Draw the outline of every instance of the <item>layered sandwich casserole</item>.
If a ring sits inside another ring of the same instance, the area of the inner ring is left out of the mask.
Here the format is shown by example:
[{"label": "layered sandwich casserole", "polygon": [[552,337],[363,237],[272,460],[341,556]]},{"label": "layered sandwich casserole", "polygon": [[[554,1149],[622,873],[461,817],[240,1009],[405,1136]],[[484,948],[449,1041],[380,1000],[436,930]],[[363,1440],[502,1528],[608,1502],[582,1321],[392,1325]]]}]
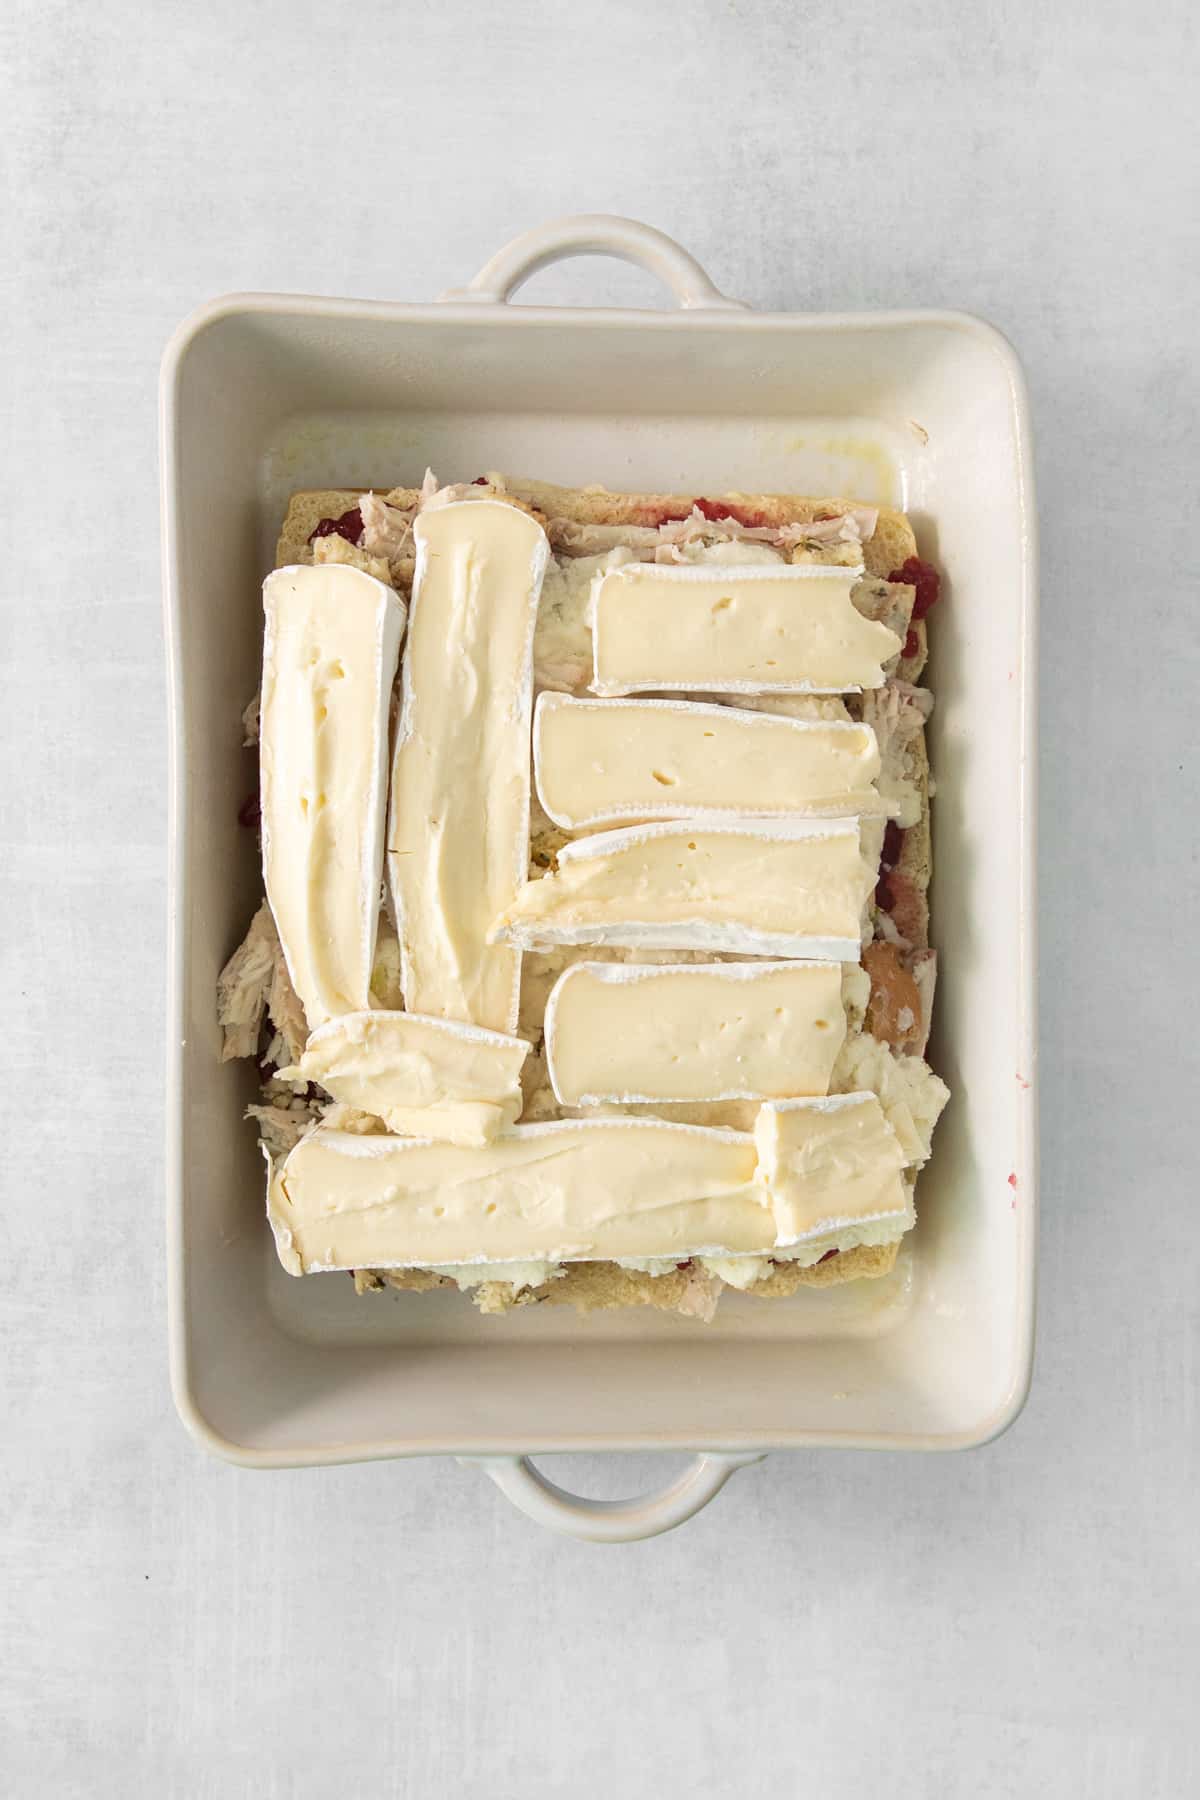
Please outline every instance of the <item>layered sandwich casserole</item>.
[{"label": "layered sandwich casserole", "polygon": [[915,1220],[914,1190],[948,1091],[925,1060],[936,974],[928,927],[930,773],[925,749],[927,617],[939,584],[899,511],[785,495],[630,495],[491,476],[466,485],[294,494],[264,592],[262,689],[242,715],[261,773],[240,820],[260,833],[265,897],[219,980],[225,1057],[257,1057],[263,1090],[251,1109],[267,1160],[267,1214],[282,1265],[294,1275],[350,1271],[359,1290],[466,1290],[484,1312],[566,1301],[582,1310],[646,1304],[709,1320],[725,1288],[762,1298],[889,1273]]}]

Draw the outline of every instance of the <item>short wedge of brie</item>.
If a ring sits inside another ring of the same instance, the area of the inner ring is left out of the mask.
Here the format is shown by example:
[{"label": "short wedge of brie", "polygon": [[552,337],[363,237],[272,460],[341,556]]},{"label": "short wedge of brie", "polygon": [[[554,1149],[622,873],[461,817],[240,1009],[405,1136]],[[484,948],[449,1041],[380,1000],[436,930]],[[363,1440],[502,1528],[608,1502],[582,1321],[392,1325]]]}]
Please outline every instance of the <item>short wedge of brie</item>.
[{"label": "short wedge of brie", "polygon": [[747,1100],[827,1094],[834,1064],[847,1034],[842,963],[814,962],[637,965],[580,961],[566,970],[553,987],[545,1012],[547,1059],[552,1086],[561,1105]]},{"label": "short wedge of brie", "polygon": [[646,825],[575,840],[559,852],[557,872],[527,883],[492,928],[495,936],[524,950],[587,944],[858,961],[863,908],[877,875],[862,853],[858,819],[771,822],[687,821]]},{"label": "short wedge of brie", "polygon": [[703,1251],[739,1255],[768,1251],[777,1233],[768,1197],[755,1181],[756,1151],[752,1135],[652,1120],[614,1119],[519,1126],[483,1148],[466,1148],[412,1138],[359,1136],[319,1128],[303,1139],[271,1174],[267,1209],[282,1263],[293,1274],[359,1268],[519,1265],[600,1259],[686,1258]]},{"label": "short wedge of brie", "polygon": [[330,1018],[367,1007],[380,907],[390,699],[407,612],[394,590],[350,565],[286,566],[269,575],[263,586],[265,622],[260,738],[263,869],[266,889],[293,985],[311,1028]]},{"label": "short wedge of brie", "polygon": [[910,1189],[902,1177],[908,1159],[875,1094],[855,1093],[762,1106],[755,1127],[759,1180],[773,1208],[781,1247],[835,1236],[845,1248],[848,1234],[852,1242],[884,1242],[902,1235],[914,1222]]},{"label": "short wedge of brie", "polygon": [[403,994],[409,1010],[511,1033],[517,1018],[520,958],[513,946],[487,941],[490,922],[512,902],[527,871],[533,632],[550,547],[541,526],[525,512],[499,501],[462,499],[421,512],[414,526],[416,561],[388,828],[388,873],[400,938]]},{"label": "short wedge of brie", "polygon": [[883,665],[899,654],[903,642],[893,631],[857,612],[850,593],[864,570],[820,564],[720,566],[709,564],[669,565],[630,563],[596,576],[590,600],[594,661],[593,693],[618,696],[648,690],[691,690],[716,693],[840,693],[881,687],[885,679]]},{"label": "short wedge of brie", "polygon": [[548,816],[567,830],[585,830],[626,821],[721,815],[751,818],[792,815],[837,816],[885,810],[875,784],[881,764],[872,727],[848,720],[802,720],[724,706],[666,700],[578,699],[547,692],[539,696],[534,719],[534,767],[539,799]]},{"label": "short wedge of brie", "polygon": [[376,1010],[345,1015],[312,1032],[297,1068],[282,1073],[317,1083],[337,1100],[383,1120],[391,1131],[469,1145],[486,1143],[515,1121],[521,1109],[520,1071],[531,1046],[524,1040],[456,1022],[403,1012]]}]

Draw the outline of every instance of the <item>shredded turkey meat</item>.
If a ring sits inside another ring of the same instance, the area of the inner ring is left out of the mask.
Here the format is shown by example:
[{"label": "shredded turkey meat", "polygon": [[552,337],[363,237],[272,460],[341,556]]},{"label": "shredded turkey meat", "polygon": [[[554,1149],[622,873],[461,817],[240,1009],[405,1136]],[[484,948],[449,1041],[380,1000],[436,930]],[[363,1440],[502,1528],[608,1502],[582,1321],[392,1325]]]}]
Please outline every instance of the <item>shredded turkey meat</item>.
[{"label": "shredded turkey meat", "polygon": [[275,948],[278,942],[270,912],[264,901],[255,915],[245,937],[224,967],[218,981],[218,1019],[224,1034],[222,1061],[256,1054],[267,1000],[275,965]]},{"label": "shredded turkey meat", "polygon": [[570,557],[600,556],[616,546],[625,546],[633,550],[653,550],[659,541],[659,529],[647,526],[594,524],[559,518],[550,518],[546,527],[551,546],[555,551]]},{"label": "shredded turkey meat", "polygon": [[699,536],[680,542],[659,543],[654,557],[655,563],[664,565],[703,562],[721,565],[783,564],[786,560],[781,550],[765,542],[750,541],[746,538],[723,538],[719,533]]},{"label": "shredded turkey meat", "polygon": [[222,971],[218,981],[218,1019],[224,1034],[222,1060],[256,1055],[266,1013],[289,1063],[299,1060],[307,1040],[307,1026],[302,1006],[292,986],[272,916],[265,900],[256,912],[245,937]]},{"label": "shredded turkey meat", "polygon": [[874,730],[879,748],[881,764],[878,785],[880,793],[889,804],[897,823],[903,828],[915,825],[921,817],[923,806],[919,785],[921,766],[914,747],[922,729],[932,711],[933,697],[928,691],[892,678],[881,689],[865,691],[861,697],[861,719]]},{"label": "shredded turkey meat", "polygon": [[882,757],[891,749],[907,747],[928,720],[933,710],[933,696],[929,691],[893,678],[881,688],[864,692],[861,699],[862,719],[874,729]]},{"label": "shredded turkey meat", "polygon": [[315,1115],[305,1101],[298,1099],[289,1104],[266,1104],[249,1106],[244,1116],[257,1122],[261,1142],[271,1158],[277,1160],[286,1156],[315,1123]]},{"label": "shredded turkey meat", "polygon": [[860,507],[830,518],[791,523],[778,528],[779,542],[790,547],[806,542],[828,543],[835,542],[862,545],[874,535],[878,521],[878,508]]},{"label": "shredded turkey meat", "polygon": [[857,549],[874,534],[879,516],[876,508],[855,508],[833,518],[766,526],[746,526],[730,515],[716,520],[710,518],[696,505],[685,519],[667,521],[657,529],[661,544],[684,544],[699,538],[706,541],[739,540],[764,543],[780,549],[793,549],[805,543],[847,544]]},{"label": "shredded turkey meat", "polygon": [[909,586],[891,584],[882,580],[867,578],[856,582],[851,592],[852,603],[862,616],[883,624],[902,640],[906,637],[909,627],[915,590]]},{"label": "shredded turkey meat", "polygon": [[258,746],[260,729],[259,723],[261,700],[261,693],[257,689],[254,696],[247,704],[241,716],[243,732],[243,745],[248,748]]},{"label": "shredded turkey meat", "polygon": [[693,1317],[707,1323],[714,1318],[724,1285],[693,1261],[685,1272],[686,1278],[683,1292],[676,1304],[676,1310],[683,1315]]},{"label": "shredded turkey meat", "polygon": [[407,554],[411,554],[413,513],[390,504],[371,491],[362,495],[358,503],[363,523],[360,545],[363,550],[392,562],[399,560]]},{"label": "shredded turkey meat", "polygon": [[869,507],[854,508],[831,518],[773,526],[746,526],[732,516],[713,520],[695,506],[685,518],[666,521],[659,527],[589,523],[558,517],[551,517],[546,528],[553,548],[566,556],[593,556],[620,545],[659,562],[686,561],[686,547],[736,542],[770,547],[781,554],[800,550],[805,546],[824,546],[827,553],[836,552],[837,559],[859,560],[862,544],[875,533],[879,511]]},{"label": "shredded turkey meat", "polygon": [[501,499],[511,506],[528,514],[540,523],[544,523],[543,516],[536,507],[516,495],[509,493],[502,477],[492,473],[468,483],[462,482],[439,485],[432,471],[427,469],[416,510],[421,512],[457,503]]},{"label": "shredded turkey meat", "polygon": [[335,533],[331,534],[313,540],[312,555],[314,564],[336,564],[355,568],[388,585],[392,580],[392,568],[386,556],[375,554]]}]

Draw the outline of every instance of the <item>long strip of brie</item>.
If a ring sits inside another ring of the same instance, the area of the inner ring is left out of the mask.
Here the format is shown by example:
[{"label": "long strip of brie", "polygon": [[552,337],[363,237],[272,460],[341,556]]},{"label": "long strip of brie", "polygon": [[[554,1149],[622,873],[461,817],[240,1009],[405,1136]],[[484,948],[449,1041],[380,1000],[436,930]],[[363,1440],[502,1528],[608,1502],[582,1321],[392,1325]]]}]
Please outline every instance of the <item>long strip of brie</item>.
[{"label": "long strip of brie", "polygon": [[710,564],[667,565],[631,563],[597,576],[591,594],[595,694],[618,695],[647,690],[692,690],[737,693],[805,692],[838,693],[880,687],[884,680],[883,664],[900,653],[901,639],[881,623],[862,617],[850,598],[863,569],[818,564],[721,566]]},{"label": "long strip of brie", "polygon": [[863,907],[877,877],[861,851],[858,819],[770,821],[670,822],[603,833],[567,844],[558,854],[558,871],[527,883],[492,928],[496,936],[525,950],[591,943],[646,948],[692,949],[753,955],[858,961]]},{"label": "long strip of brie", "polygon": [[545,691],[538,699],[534,722],[534,767],[539,799],[548,816],[567,830],[584,830],[626,821],[712,816],[766,817],[786,815],[836,816],[885,810],[874,784],[881,765],[878,746],[872,727],[848,720],[803,720],[718,705],[696,704],[676,700],[578,699]]},{"label": "long strip of brie", "polygon": [[380,908],[390,696],[407,612],[394,590],[350,565],[286,566],[269,575],[263,586],[265,623],[260,738],[263,869],[266,889],[291,979],[311,1027],[335,1015],[366,1008]]},{"label": "long strip of brie", "polygon": [[407,1009],[511,1033],[517,1020],[520,958],[514,947],[487,941],[490,922],[511,903],[527,871],[532,647],[538,600],[550,552],[545,533],[530,515],[500,501],[455,501],[420,513],[414,526],[416,554],[411,621],[403,668],[403,699],[393,766],[387,867],[400,936],[403,992]]},{"label": "long strip of brie", "polygon": [[899,1236],[914,1223],[910,1189],[901,1177],[908,1159],[876,1096],[870,1093],[856,1093],[763,1105],[755,1126],[759,1181],[774,1210],[780,1246],[868,1229],[873,1235],[858,1240],[880,1242],[879,1229],[889,1238]]},{"label": "long strip of brie", "polygon": [[547,1059],[552,1086],[561,1105],[763,1099],[827,1094],[835,1059],[846,1037],[846,1017],[842,994],[843,964],[812,962],[647,965],[581,962],[568,967],[551,992],[545,1012]]},{"label": "long strip of brie", "polygon": [[391,1131],[463,1144],[483,1144],[514,1123],[521,1109],[520,1071],[530,1047],[525,1040],[457,1022],[397,1011],[375,1010],[351,1014],[332,1020],[311,1034],[297,1069],[283,1072],[320,1084],[337,1100],[382,1119]]},{"label": "long strip of brie", "polygon": [[747,1134],[638,1118],[522,1125],[483,1148],[465,1148],[415,1139],[347,1134],[319,1128],[296,1145],[269,1182],[268,1213],[282,1263],[292,1274],[339,1269],[687,1257],[704,1251],[751,1254],[769,1249],[776,1239],[775,1217],[755,1176],[755,1139]]}]

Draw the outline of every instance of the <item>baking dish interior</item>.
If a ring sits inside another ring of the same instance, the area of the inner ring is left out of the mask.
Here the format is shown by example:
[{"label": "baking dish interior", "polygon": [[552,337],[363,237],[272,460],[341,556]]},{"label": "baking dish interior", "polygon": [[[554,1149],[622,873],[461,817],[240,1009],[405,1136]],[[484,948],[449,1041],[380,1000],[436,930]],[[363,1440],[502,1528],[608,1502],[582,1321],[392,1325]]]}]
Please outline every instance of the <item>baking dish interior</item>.
[{"label": "baking dish interior", "polygon": [[[175,1381],[182,1411],[216,1451],[256,1463],[447,1450],[807,1444],[955,1445],[988,1437],[1018,1409],[1028,1375],[1032,1221],[1026,735],[1032,552],[1019,378],[1009,349],[989,328],[955,315],[840,319],[559,312],[536,308],[396,307],[249,298],[215,304],[180,330],[164,367],[164,438],[176,772],[171,1195]],[[213,986],[260,895],[255,840],[236,823],[255,765],[239,742],[239,712],[258,684],[262,580],[288,493],[299,487],[419,482],[427,462],[444,481],[495,469],[621,489],[837,493],[904,506],[946,582],[932,637],[935,874],[931,905],[942,970],[931,1059],[954,1091],[918,1192],[919,1224],[892,1276],[770,1303],[728,1293],[712,1326],[640,1311],[578,1319],[568,1308],[540,1307],[492,1320],[452,1295],[356,1297],[346,1277],[289,1278],[277,1265],[263,1221],[263,1169],[243,1108],[253,1094],[253,1070],[220,1062]]]}]

